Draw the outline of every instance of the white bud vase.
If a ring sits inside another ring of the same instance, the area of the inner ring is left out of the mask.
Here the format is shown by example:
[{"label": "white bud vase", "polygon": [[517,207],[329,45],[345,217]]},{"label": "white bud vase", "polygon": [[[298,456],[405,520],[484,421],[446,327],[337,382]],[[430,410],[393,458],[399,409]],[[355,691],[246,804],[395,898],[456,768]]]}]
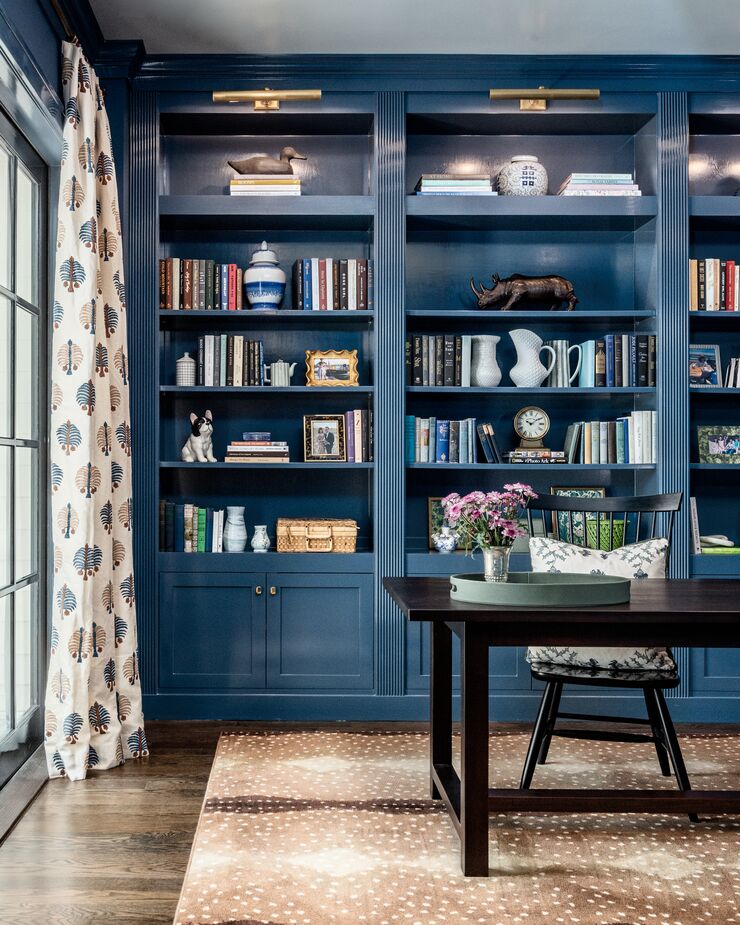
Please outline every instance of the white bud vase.
[{"label": "white bud vase", "polygon": [[493,388],[499,385],[502,377],[502,373],[497,362],[496,350],[501,338],[495,335],[478,335],[472,337],[471,352],[471,386],[489,388]]},{"label": "white bud vase", "polygon": [[[511,379],[515,386],[525,388],[533,388],[540,387],[553,369],[557,359],[555,350],[548,345],[544,345],[542,340],[535,332],[525,329],[517,329],[509,332],[517,353],[517,362],[509,374]],[[551,361],[549,367],[545,367],[540,360],[540,354],[543,350],[548,351],[551,356]]]},{"label": "white bud vase", "polygon": [[270,539],[267,533],[267,529],[266,525],[255,525],[255,530],[251,542],[252,549],[256,553],[266,553],[270,546]]},{"label": "white bud vase", "polygon": [[224,527],[223,542],[224,551],[229,552],[242,552],[246,549],[247,539],[247,532],[244,517],[245,507],[232,506],[227,508],[227,519]]}]

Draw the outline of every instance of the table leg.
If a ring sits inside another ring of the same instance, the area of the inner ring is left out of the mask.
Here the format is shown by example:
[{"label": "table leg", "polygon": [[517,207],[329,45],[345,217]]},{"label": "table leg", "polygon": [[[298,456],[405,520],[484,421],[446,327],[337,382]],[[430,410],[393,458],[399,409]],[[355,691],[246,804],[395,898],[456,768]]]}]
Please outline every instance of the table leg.
[{"label": "table leg", "polygon": [[[431,642],[430,691],[430,769],[435,764],[452,765],[452,635],[449,626],[442,623],[432,622],[430,629]],[[430,783],[432,799],[440,799],[440,794],[432,777]]]},{"label": "table leg", "polygon": [[488,876],[488,854],[488,654],[489,650],[480,627],[472,622],[464,626],[461,641],[461,776],[460,809],[461,860],[463,873],[467,876]]}]

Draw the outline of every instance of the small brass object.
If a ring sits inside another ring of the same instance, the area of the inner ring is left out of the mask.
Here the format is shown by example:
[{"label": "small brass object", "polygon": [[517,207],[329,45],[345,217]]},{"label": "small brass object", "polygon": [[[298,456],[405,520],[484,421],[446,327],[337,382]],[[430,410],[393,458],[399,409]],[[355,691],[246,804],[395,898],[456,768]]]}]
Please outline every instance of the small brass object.
[{"label": "small brass object", "polygon": [[279,111],[281,101],[304,101],[321,99],[322,93],[321,89],[299,90],[273,90],[268,87],[263,90],[214,91],[212,95],[213,102],[220,103],[235,103],[252,102],[254,111]]},{"label": "small brass object", "polygon": [[489,96],[490,100],[501,100],[518,99],[520,111],[546,111],[548,100],[576,99],[591,100],[600,98],[600,90],[595,88],[574,88],[570,89],[558,88],[547,88],[541,86],[537,88],[489,89]]}]

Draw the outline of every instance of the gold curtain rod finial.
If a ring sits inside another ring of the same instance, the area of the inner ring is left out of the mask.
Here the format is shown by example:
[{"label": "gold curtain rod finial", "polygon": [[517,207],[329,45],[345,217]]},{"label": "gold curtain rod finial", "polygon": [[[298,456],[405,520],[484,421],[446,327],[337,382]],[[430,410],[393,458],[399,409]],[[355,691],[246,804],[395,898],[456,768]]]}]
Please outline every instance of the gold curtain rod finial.
[{"label": "gold curtain rod finial", "polygon": [[600,90],[596,88],[546,88],[541,86],[537,88],[489,89],[489,96],[490,100],[519,100],[520,110],[525,111],[546,111],[548,101],[569,99],[582,100],[594,100],[600,98]]},{"label": "gold curtain rod finial", "polygon": [[255,111],[274,111],[279,110],[281,101],[300,101],[319,100],[323,97],[321,89],[297,90],[272,90],[266,87],[264,90],[214,91],[212,95],[213,103],[237,103],[252,102]]}]

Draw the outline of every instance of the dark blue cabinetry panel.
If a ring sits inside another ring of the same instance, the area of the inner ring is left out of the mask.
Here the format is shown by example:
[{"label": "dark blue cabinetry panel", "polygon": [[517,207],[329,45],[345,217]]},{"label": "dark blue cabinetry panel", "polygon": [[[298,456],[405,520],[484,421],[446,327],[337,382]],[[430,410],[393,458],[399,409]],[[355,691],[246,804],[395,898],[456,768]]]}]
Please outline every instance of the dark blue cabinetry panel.
[{"label": "dark blue cabinetry panel", "polygon": [[715,693],[733,693],[736,697],[740,687],[740,660],[737,650],[731,649],[700,648],[691,650],[690,665],[691,673],[690,694],[705,695]]},{"label": "dark blue cabinetry panel", "polygon": [[338,575],[290,574],[267,576],[267,688],[279,690],[371,690],[373,686],[373,580],[371,575],[344,574]]},{"label": "dark blue cabinetry panel", "polygon": [[163,691],[180,690],[198,690],[219,691],[260,688],[265,685],[265,632],[264,573],[228,574],[189,572],[184,574],[164,572],[160,576],[159,609],[159,689]]}]

